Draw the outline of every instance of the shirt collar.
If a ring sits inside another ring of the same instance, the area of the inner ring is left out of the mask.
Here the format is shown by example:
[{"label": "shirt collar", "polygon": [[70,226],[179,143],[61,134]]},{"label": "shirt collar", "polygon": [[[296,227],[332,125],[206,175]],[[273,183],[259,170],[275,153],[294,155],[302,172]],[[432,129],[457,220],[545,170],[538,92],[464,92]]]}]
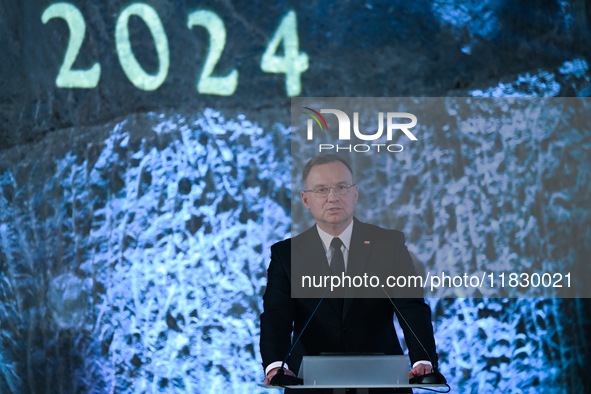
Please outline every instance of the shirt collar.
[{"label": "shirt collar", "polygon": [[[346,249],[349,250],[350,246],[351,239],[353,226],[353,219],[346,229],[338,236],[341,240]],[[334,237],[333,235],[329,234],[323,230],[317,225],[316,225],[319,235],[323,243],[326,252],[328,250],[331,244]]]}]

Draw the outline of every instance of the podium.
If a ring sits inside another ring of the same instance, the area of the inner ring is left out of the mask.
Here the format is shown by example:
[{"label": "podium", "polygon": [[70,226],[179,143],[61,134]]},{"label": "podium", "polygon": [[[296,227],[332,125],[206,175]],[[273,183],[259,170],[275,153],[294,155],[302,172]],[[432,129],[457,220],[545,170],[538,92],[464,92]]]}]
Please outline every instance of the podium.
[{"label": "podium", "polygon": [[[397,388],[448,387],[443,384],[409,384],[409,360],[408,356],[392,355],[322,355],[318,356],[303,356],[298,376],[303,379],[304,385],[286,386],[284,387],[296,390],[302,389],[332,389],[334,394],[344,394],[347,389],[356,389],[356,393],[361,394],[368,393],[370,388]],[[284,388],[277,386],[271,386],[259,385],[268,388]]]}]

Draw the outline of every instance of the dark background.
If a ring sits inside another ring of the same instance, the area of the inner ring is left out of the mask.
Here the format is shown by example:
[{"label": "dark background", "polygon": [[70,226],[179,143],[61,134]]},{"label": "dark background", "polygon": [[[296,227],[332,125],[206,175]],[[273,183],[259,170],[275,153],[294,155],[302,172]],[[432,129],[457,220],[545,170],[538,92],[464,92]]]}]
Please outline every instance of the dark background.
[{"label": "dark background", "polygon": [[[290,8],[297,13],[300,50],[308,53],[311,67],[302,76],[302,96],[330,97],[351,96],[464,96],[470,90],[494,85],[520,73],[556,69],[565,61],[588,58],[591,50],[589,45],[591,8],[586,1],[561,2],[548,0],[511,2],[491,1],[469,3],[448,1],[396,1],[358,2],[354,1],[278,2],[244,1],[153,1],[148,3],[157,11],[168,37],[171,67],[167,78],[157,91],[145,92],[134,87],[122,71],[115,48],[114,32],[117,16],[131,2],[111,1],[102,2],[74,1],[86,20],[86,36],[73,68],[87,69],[98,60],[102,69],[99,83],[96,89],[61,89],[55,87],[55,78],[61,65],[69,37],[66,21],[55,18],[44,25],[41,21],[42,12],[52,3],[47,1],[5,1],[0,11],[2,52],[0,97],[1,147],[5,148],[38,140],[47,133],[67,127],[95,125],[133,113],[164,109],[201,110],[206,107],[257,114],[263,108],[288,108],[283,75],[263,73],[260,68],[260,58],[281,19]],[[227,33],[226,45],[213,75],[225,75],[235,67],[240,73],[237,91],[230,98],[198,94],[195,87],[209,40],[203,28],[195,27],[190,30],[186,27],[188,14],[197,8],[213,10],[223,19]],[[154,73],[158,68],[156,52],[150,32],[139,17],[131,17],[129,24],[131,42],[136,56],[147,72]],[[558,95],[575,97],[578,88],[564,83]]]}]

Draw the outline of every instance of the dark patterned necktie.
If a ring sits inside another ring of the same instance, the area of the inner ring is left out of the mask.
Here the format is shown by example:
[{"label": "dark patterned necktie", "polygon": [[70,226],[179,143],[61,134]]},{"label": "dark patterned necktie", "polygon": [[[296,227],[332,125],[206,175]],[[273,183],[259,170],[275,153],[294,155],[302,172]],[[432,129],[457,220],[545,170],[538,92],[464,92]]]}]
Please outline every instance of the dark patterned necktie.
[{"label": "dark patterned necktie", "polygon": [[342,273],[345,272],[344,257],[341,248],[344,245],[339,237],[334,237],[331,243],[331,246],[334,250],[332,257],[331,264],[331,269],[334,275],[341,277]]},{"label": "dark patterned necktie", "polygon": [[[331,261],[331,269],[334,275],[340,278],[345,271],[344,258],[341,248],[343,244],[340,238],[334,237],[331,243],[331,247],[334,249]],[[340,312],[342,315],[343,307],[343,298],[337,298],[337,301],[340,308]],[[344,288],[336,289],[336,294],[340,295],[340,297],[344,296]]]}]

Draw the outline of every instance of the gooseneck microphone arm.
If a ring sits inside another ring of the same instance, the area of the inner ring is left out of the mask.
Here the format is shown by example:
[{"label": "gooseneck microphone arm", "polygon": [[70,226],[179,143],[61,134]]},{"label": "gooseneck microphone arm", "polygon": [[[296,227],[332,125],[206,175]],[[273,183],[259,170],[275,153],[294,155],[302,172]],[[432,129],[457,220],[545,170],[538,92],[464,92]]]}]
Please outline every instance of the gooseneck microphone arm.
[{"label": "gooseneck microphone arm", "polygon": [[293,344],[287,355],[283,361],[280,368],[275,375],[271,378],[270,385],[278,386],[297,385],[303,385],[303,380],[299,378],[293,376],[285,375],[283,367],[294,349],[297,343],[318,309],[321,303],[325,297],[328,290],[328,287],[327,287],[322,297],[316,306],[314,310],[311,315]]},{"label": "gooseneck microphone arm", "polygon": [[391,303],[394,307],[397,313],[402,319],[419,344],[425,352],[434,369],[436,369],[436,365],[431,358],[428,351],[426,349],[410,325],[400,311],[393,301],[384,288],[381,289],[384,291]]},{"label": "gooseneck microphone arm", "polygon": [[[418,337],[413,329],[393,301],[384,288],[382,289],[388,298],[395,309],[398,315],[408,328],[419,344],[425,352],[428,358],[432,365],[433,372],[426,374],[417,376],[408,380],[410,384],[443,384],[447,385],[447,381],[443,375],[438,371],[437,363],[434,363],[429,353],[424,346],[421,341]],[[451,390],[451,388],[447,387]]]}]

